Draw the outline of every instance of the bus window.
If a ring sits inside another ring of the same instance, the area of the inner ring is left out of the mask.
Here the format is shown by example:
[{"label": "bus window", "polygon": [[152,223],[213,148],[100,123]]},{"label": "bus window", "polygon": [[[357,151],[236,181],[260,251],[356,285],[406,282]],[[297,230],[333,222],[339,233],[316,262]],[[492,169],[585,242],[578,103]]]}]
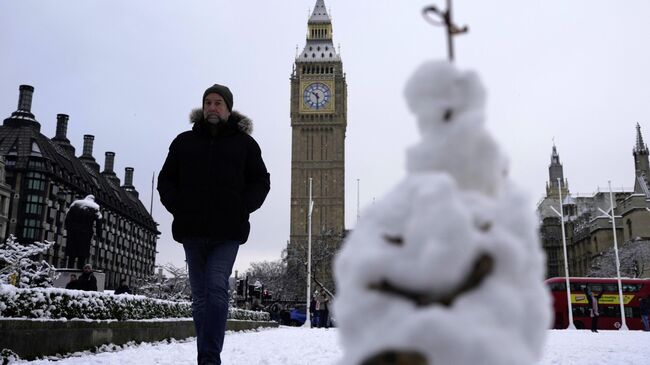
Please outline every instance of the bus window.
[{"label": "bus window", "polygon": [[549,286],[549,287],[551,291],[565,291],[566,289],[566,287],[564,283],[551,283]]},{"label": "bus window", "polygon": [[586,289],[586,284],[582,283],[570,283],[570,287],[572,292],[577,291],[584,291],[585,287]]},{"label": "bus window", "polygon": [[[618,285],[616,284],[604,284],[604,290],[607,292],[618,292]],[[624,290],[625,292],[625,289]]]},{"label": "bus window", "polygon": [[640,289],[640,285],[638,284],[622,284],[622,288],[623,292],[638,292]]},{"label": "bus window", "polygon": [[576,317],[590,317],[590,312],[588,307],[586,306],[572,306],[573,311],[573,316]]},{"label": "bus window", "polygon": [[603,291],[603,285],[601,284],[591,284],[590,287],[591,291],[595,293],[599,293]]},{"label": "bus window", "polygon": [[[620,318],[620,308],[617,304],[616,306],[603,306],[599,307],[599,313],[601,317],[605,317]],[[640,318],[640,312],[639,308],[629,307],[625,306],[624,309],[626,318]]]},{"label": "bus window", "polygon": [[620,306],[603,306],[599,308],[599,312],[601,317],[609,317],[620,318],[619,307]]}]

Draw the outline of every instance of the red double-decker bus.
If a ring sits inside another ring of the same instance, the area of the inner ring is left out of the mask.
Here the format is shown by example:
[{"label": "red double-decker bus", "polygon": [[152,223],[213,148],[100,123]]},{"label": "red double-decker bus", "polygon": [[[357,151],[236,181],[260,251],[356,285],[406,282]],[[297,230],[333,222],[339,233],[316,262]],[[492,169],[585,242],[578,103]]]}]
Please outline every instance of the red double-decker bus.
[{"label": "red double-decker bus", "polygon": [[[610,278],[569,277],[574,324],[577,329],[591,328],[591,321],[589,307],[585,292],[587,285],[595,294],[603,293],[598,302],[600,316],[598,322],[598,329],[615,330],[621,326],[621,321],[619,295],[617,279]],[[642,330],[643,326],[640,317],[640,299],[644,297],[650,297],[650,279],[621,279],[626,326],[631,330]],[[566,329],[568,325],[568,307],[565,277],[555,277],[545,281],[553,296],[553,305],[555,318],[553,324],[553,329]]]}]

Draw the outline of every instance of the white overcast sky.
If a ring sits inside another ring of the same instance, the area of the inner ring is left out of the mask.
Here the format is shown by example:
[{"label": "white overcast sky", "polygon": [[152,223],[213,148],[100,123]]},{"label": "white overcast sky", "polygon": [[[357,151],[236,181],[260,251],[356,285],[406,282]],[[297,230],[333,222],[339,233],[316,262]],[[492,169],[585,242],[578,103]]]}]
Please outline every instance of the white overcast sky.
[{"label": "white overcast sky", "polygon": [[[235,268],[243,272],[251,261],[278,259],[289,235],[290,154],[289,79],[297,48],[304,45],[309,12],[316,0],[268,1],[196,1],[0,0],[0,117],[5,118],[16,110],[19,84],[35,86],[32,110],[42,125],[41,133],[54,137],[57,113],[70,114],[68,137],[80,154],[84,134],[95,135],[94,156],[103,168],[105,151],[116,152],[115,169],[123,182],[125,166],[135,167],[134,183],[145,206],[150,206],[152,173],[160,170],[172,138],[190,127],[186,118],[191,108],[200,106],[203,90],[214,83],[228,84],[234,94],[234,107],[255,121],[254,136],[259,143],[273,183],[265,205],[253,215],[250,241],[241,247]],[[530,193],[532,203],[544,195],[553,137],[559,150],[572,193],[591,193],[611,180],[615,187],[632,187],[634,175],[632,152],[637,121],[650,141],[650,21],[650,2],[643,0],[614,1],[594,0],[551,1],[454,1],[454,17],[459,25],[469,24],[470,32],[455,39],[458,67],[477,70],[488,90],[487,125],[511,160],[511,177]],[[325,0],[333,18],[334,42],[340,45],[348,86],[348,125],[346,143],[346,227],[354,228],[357,210],[356,181],[360,179],[362,207],[381,197],[404,176],[405,149],[419,139],[414,118],[409,114],[402,96],[405,80],[422,61],[447,57],[444,32],[424,22],[420,10],[433,1],[354,0]],[[183,248],[171,239],[171,219],[154,192],[153,216],[160,225],[157,264],[172,263],[183,266]]]}]

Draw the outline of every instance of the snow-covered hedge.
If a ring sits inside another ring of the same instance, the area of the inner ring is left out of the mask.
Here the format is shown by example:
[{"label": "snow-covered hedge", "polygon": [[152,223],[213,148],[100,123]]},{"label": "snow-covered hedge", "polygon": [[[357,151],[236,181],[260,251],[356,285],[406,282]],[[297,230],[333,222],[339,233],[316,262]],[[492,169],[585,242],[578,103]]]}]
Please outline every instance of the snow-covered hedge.
[{"label": "snow-covered hedge", "polygon": [[228,319],[240,320],[261,321],[271,321],[270,317],[270,313],[266,312],[255,311],[247,310],[236,308],[229,308]]},{"label": "snow-covered hedge", "polygon": [[[154,299],[138,295],[115,295],[104,293],[62,289],[58,288],[36,288],[22,289],[9,285],[0,284],[0,317],[19,318],[67,319],[120,320],[131,320],[165,318],[179,318],[192,317],[191,302],[177,302]],[[270,321],[270,315],[265,312],[256,312],[237,309],[229,309],[229,319],[264,321]]]}]

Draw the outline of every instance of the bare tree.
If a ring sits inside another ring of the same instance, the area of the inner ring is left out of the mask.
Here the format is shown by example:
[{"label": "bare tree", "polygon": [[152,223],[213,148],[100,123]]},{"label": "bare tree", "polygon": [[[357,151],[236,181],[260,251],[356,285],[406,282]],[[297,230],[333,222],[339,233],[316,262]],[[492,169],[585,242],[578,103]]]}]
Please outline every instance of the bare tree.
[{"label": "bare tree", "polygon": [[153,298],[169,300],[188,300],[192,297],[189,282],[189,277],[186,269],[177,267],[170,263],[161,266],[169,275],[169,277],[165,276],[152,275],[143,279],[136,280],[135,287],[137,293]]},{"label": "bare tree", "polygon": [[[312,279],[317,285],[322,286],[330,293],[334,293],[335,291],[332,266],[334,258],[341,246],[343,241],[343,235],[338,234],[331,230],[319,235],[318,234],[312,242]],[[308,251],[307,242],[298,241],[290,244],[284,254],[282,259],[286,262],[287,270],[287,289],[293,299],[299,300],[305,296],[306,289],[307,267],[307,255]]]},{"label": "bare tree", "polygon": [[[260,281],[273,295],[274,299],[289,300],[301,300],[305,299],[307,269],[307,242],[297,242],[289,245],[284,249],[281,260],[256,262],[252,263],[250,267],[245,274],[249,279],[249,283]],[[314,284],[321,286],[332,296],[335,291],[332,270],[333,259],[342,244],[343,236],[332,231],[328,231],[314,238],[312,245],[312,279]]]},{"label": "bare tree", "polygon": [[253,262],[250,267],[245,273],[251,283],[258,281],[263,284],[265,289],[269,290],[276,299],[282,299],[283,296],[287,289],[286,284],[286,264],[282,259],[274,261]]}]

